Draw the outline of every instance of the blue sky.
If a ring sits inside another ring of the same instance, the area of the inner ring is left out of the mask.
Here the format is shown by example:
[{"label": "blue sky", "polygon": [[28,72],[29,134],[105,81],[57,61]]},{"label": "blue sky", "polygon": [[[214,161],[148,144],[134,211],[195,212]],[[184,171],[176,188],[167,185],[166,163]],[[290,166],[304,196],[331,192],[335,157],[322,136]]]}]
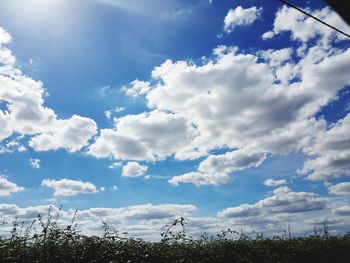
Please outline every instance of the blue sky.
[{"label": "blue sky", "polygon": [[[75,208],[79,210],[78,217],[84,230],[93,234],[101,219],[135,235],[156,239],[164,225],[175,217],[187,216],[193,235],[218,232],[227,227],[278,234],[291,225],[293,232],[303,234],[326,222],[332,231],[348,232],[350,224],[350,132],[350,44],[349,39],[277,1],[223,1],[193,0],[189,1],[59,0],[0,0],[0,217],[6,220],[17,216],[25,221],[39,213],[44,213],[50,205],[55,209],[63,205],[62,222],[69,221]],[[321,1],[295,1],[297,5],[316,16],[349,33],[350,27]]]}]

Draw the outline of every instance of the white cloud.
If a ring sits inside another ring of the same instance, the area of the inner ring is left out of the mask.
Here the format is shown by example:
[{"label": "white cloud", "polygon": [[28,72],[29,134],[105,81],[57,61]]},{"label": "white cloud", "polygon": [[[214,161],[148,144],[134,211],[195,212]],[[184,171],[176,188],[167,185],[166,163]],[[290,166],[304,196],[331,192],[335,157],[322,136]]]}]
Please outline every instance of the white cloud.
[{"label": "white cloud", "polygon": [[34,150],[39,151],[57,150],[58,149],[63,148],[70,152],[79,151],[83,146],[87,145],[88,141],[92,136],[96,134],[97,130],[96,123],[92,120],[88,118],[82,117],[77,115],[73,115],[70,119],[66,120],[57,120],[56,125],[51,127],[48,131],[35,136],[30,139],[29,144]]},{"label": "white cloud", "polygon": [[56,180],[48,179],[44,179],[41,183],[42,186],[45,186],[53,189],[54,191],[54,196],[74,196],[78,194],[91,194],[96,193],[98,192],[96,188],[93,184],[89,182],[85,182],[67,179]]},{"label": "white cloud", "polygon": [[122,176],[127,177],[139,177],[144,176],[148,169],[148,167],[144,165],[140,165],[139,163],[135,162],[128,162],[127,164],[123,166],[122,171]]},{"label": "white cloud", "polygon": [[287,180],[284,179],[280,180],[268,179],[264,181],[264,185],[271,187],[278,186],[282,185],[287,184]]},{"label": "white cloud", "polygon": [[34,136],[30,140],[30,146],[39,151],[63,148],[73,152],[81,149],[96,132],[96,125],[93,120],[75,115],[68,119],[59,119],[53,110],[44,106],[45,100],[44,100],[46,92],[41,81],[36,81],[29,77],[24,75],[19,69],[15,68],[15,58],[10,51],[1,45],[11,41],[11,36],[2,28],[0,28],[0,36],[1,40],[0,49],[0,62],[5,65],[0,66],[0,103],[5,103],[5,109],[0,111],[0,124],[2,128],[0,132],[0,141],[5,139],[14,134]]},{"label": "white cloud", "polygon": [[328,189],[330,194],[338,196],[350,196],[350,182],[343,182],[335,185],[330,186]]},{"label": "white cloud", "polygon": [[236,171],[240,171],[252,167],[258,167],[265,160],[266,156],[264,153],[251,152],[245,149],[241,149],[234,151],[230,152],[220,155],[210,155],[203,161],[199,165],[198,171],[205,173],[222,173],[229,174]]},{"label": "white cloud", "polygon": [[33,159],[30,159],[30,166],[34,168],[39,169],[40,167],[40,160],[35,158],[31,158]]},{"label": "white cloud", "polygon": [[262,39],[265,40],[272,38],[274,35],[273,31],[269,31],[265,32],[262,36]]},{"label": "white cloud", "polygon": [[114,169],[122,166],[124,164],[121,162],[115,162],[111,164],[107,167],[110,169]]},{"label": "white cloud", "polygon": [[245,204],[235,207],[228,208],[222,211],[218,212],[218,217],[247,217],[256,216],[259,214],[284,213],[290,214],[297,213],[302,213],[312,211],[326,209],[327,199],[320,197],[316,194],[307,192],[294,192],[286,186],[275,189],[273,192],[273,195],[261,200],[254,204],[250,205]]},{"label": "white cloud", "polygon": [[4,28],[0,27],[0,45],[7,44],[11,42],[12,41],[12,37]]},{"label": "white cloud", "polygon": [[203,185],[217,185],[225,183],[229,180],[229,176],[227,174],[213,173],[209,174],[200,172],[190,172],[181,175],[175,176],[167,181],[169,182],[169,183],[174,185],[178,185],[180,183],[192,183],[198,186]]},{"label": "white cloud", "polygon": [[[317,36],[321,36],[323,41],[327,42],[335,38],[338,39],[344,39],[344,37],[332,29],[329,28],[310,17],[306,16],[295,9],[284,6],[277,13],[274,23],[274,27],[272,31],[268,31],[263,35],[263,39],[267,39],[273,37],[273,35],[279,34],[283,32],[291,32],[291,36],[293,40],[299,40],[303,42],[307,42]],[[350,29],[344,21],[334,12],[330,8],[326,7],[320,10],[307,10],[310,14],[330,24],[335,27],[345,31],[347,31]]]},{"label": "white cloud", "polygon": [[[199,135],[193,142],[192,147],[200,152],[222,147],[237,148],[251,148],[258,152],[287,153],[294,150],[298,150],[309,143],[313,136],[324,128],[324,122],[312,119],[313,115],[317,113],[322,105],[326,104],[335,96],[336,92],[347,84],[349,76],[342,70],[347,62],[350,51],[324,58],[324,60],[315,65],[306,59],[301,61],[298,66],[305,79],[286,86],[274,83],[275,78],[274,69],[267,63],[256,63],[257,58],[253,55],[237,54],[232,49],[221,53],[217,53],[217,60],[211,61],[201,67],[182,61],[174,63],[168,60],[159,67],[155,68],[152,75],[161,81],[146,96],[150,107],[171,111],[185,116],[194,123]],[[337,80],[325,77],[331,72],[337,72]],[[184,155],[177,153],[176,158],[192,156],[190,154]],[[333,89],[329,89],[330,85]]]},{"label": "white cloud", "polygon": [[0,153],[9,153],[17,151],[20,152],[24,152],[28,150],[21,144],[20,139],[22,139],[20,135],[19,137],[12,139],[8,141],[9,140],[4,140],[2,143],[0,140]]},{"label": "white cloud", "polygon": [[289,61],[290,61],[291,56],[293,51],[292,48],[285,48],[277,50],[271,49],[261,51],[257,54],[259,55],[267,61],[268,61],[270,66],[280,66]]},{"label": "white cloud", "polygon": [[115,217],[121,220],[147,220],[154,219],[171,218],[176,216],[185,215],[192,212],[196,211],[198,209],[193,205],[166,204],[159,205],[147,204],[142,204],[144,205],[139,205],[122,208],[93,208],[83,211],[79,212],[79,216],[90,217],[95,217],[97,216],[101,218]]},{"label": "white cloud", "polygon": [[144,81],[135,80],[130,83],[131,85],[130,87],[126,87],[124,88],[125,94],[129,96],[136,97],[143,95],[144,95],[150,91],[151,87],[149,82],[145,81]]},{"label": "white cloud", "polygon": [[258,167],[265,160],[266,156],[264,153],[259,153],[251,152],[245,149],[242,149],[230,152],[220,155],[210,155],[204,160],[200,163],[197,172],[192,172],[181,175],[176,176],[169,180],[170,184],[177,185],[180,183],[192,183],[198,186],[201,185],[217,185],[225,183],[228,181],[229,177],[228,175],[234,172],[243,170],[252,167]]},{"label": "white cloud", "polygon": [[25,188],[18,185],[12,182],[11,182],[4,177],[2,176],[0,176],[0,196],[8,196],[14,193],[21,192],[25,190]]},{"label": "white cloud", "polygon": [[349,132],[350,128],[350,114],[349,114],[329,128],[330,129],[318,135],[314,140],[311,146],[306,148],[305,151],[310,155],[316,157],[306,161],[301,171],[302,174],[306,174],[309,180],[328,180],[336,178],[349,177],[350,175],[350,136]]},{"label": "white cloud", "polygon": [[246,217],[255,216],[259,214],[260,214],[260,208],[255,205],[242,204],[242,205],[235,207],[228,208],[220,212],[218,212],[218,216],[221,217]]},{"label": "white cloud", "polygon": [[115,159],[128,160],[157,160],[162,159],[188,147],[191,143],[194,133],[194,129],[185,118],[178,114],[172,114],[156,110],[147,113],[143,113],[135,115],[127,115],[118,119],[115,125],[115,129],[105,129],[101,130],[100,137],[90,146],[89,151],[90,154],[99,158],[112,156]]},{"label": "white cloud", "polygon": [[240,6],[239,6],[234,9],[230,9],[227,14],[224,20],[224,30],[229,33],[233,31],[235,27],[253,24],[255,20],[257,20],[260,16],[262,9],[263,8],[258,8],[254,6],[250,8],[245,9]]},{"label": "white cloud", "polygon": [[123,107],[115,107],[115,108],[108,110],[104,112],[105,116],[109,121],[114,113],[118,113],[123,111],[126,109]]}]

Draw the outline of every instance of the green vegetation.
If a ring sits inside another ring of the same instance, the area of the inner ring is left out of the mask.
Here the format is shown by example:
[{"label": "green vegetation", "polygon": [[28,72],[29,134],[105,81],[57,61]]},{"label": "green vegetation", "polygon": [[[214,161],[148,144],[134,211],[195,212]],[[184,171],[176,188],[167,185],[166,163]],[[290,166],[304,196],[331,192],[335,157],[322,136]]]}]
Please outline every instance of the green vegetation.
[{"label": "green vegetation", "polygon": [[[136,238],[130,238],[123,236],[102,221],[103,235],[99,236],[88,236],[80,234],[76,229],[75,216],[70,224],[64,228],[57,226],[58,214],[55,218],[49,213],[45,220],[39,215],[30,226],[26,227],[15,220],[12,225],[11,235],[0,237],[0,262],[221,262],[349,262],[350,256],[350,234],[344,235],[330,235],[326,226],[322,232],[317,231],[309,237],[292,237],[288,235],[266,238],[261,234],[257,234],[254,238],[231,230],[223,231],[215,237],[204,236],[196,240],[186,234],[185,227],[187,220],[183,218],[174,220],[161,235],[161,240],[157,242],[151,242]],[[238,235],[238,239],[229,238],[234,235]],[[34,225],[40,226],[35,230]]]}]

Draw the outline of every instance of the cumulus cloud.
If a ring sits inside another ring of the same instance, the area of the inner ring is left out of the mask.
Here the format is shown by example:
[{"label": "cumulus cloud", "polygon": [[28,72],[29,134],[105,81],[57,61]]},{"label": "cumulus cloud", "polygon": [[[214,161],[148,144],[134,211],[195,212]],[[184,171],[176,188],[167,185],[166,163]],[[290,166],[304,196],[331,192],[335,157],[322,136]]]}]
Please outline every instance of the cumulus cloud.
[{"label": "cumulus cloud", "polygon": [[278,186],[282,185],[287,184],[287,180],[283,179],[279,180],[270,179],[266,179],[263,184],[270,187]]},{"label": "cumulus cloud", "polygon": [[174,185],[178,185],[180,183],[192,183],[198,186],[203,185],[217,185],[225,183],[229,180],[229,176],[226,174],[214,173],[210,174],[198,172],[190,172],[181,175],[175,176],[167,181],[169,182],[169,183]]},{"label": "cumulus cloud", "polygon": [[230,9],[227,14],[224,20],[224,30],[229,33],[233,31],[235,27],[253,24],[255,20],[257,20],[260,16],[262,9],[263,8],[258,8],[254,6],[249,8],[244,9],[240,6],[239,6],[234,9]]},{"label": "cumulus cloud", "polygon": [[148,167],[144,165],[140,165],[139,163],[135,162],[128,162],[127,164],[123,166],[122,171],[122,176],[127,177],[139,177],[144,176],[148,169]]},{"label": "cumulus cloud", "polygon": [[307,175],[308,180],[330,180],[330,179],[346,177],[350,176],[350,136],[349,132],[350,128],[350,113],[347,116],[337,122],[326,131],[319,134],[313,141],[312,145],[304,149],[310,156],[314,156],[315,158],[307,160],[300,172]]},{"label": "cumulus cloud", "polygon": [[[333,39],[343,39],[344,37],[334,31],[334,30],[327,27],[316,21],[312,18],[307,16],[292,8],[288,7],[284,5],[277,13],[275,18],[273,30],[265,33],[264,32],[263,39],[271,38],[275,35],[284,32],[290,32],[292,40],[298,40],[305,43],[314,38],[321,35],[323,41],[330,41]],[[335,27],[345,31],[349,30],[349,26],[333,11],[330,8],[326,7],[320,10],[307,10],[310,14],[330,24]]]},{"label": "cumulus cloud", "polygon": [[33,158],[31,159],[30,160],[30,166],[34,168],[39,169],[40,167],[40,159]]},{"label": "cumulus cloud", "polygon": [[248,150],[244,149],[230,152],[220,155],[210,155],[204,160],[199,164],[198,171],[196,172],[185,173],[185,174],[176,176],[169,180],[170,184],[177,185],[180,183],[192,183],[198,186],[201,185],[217,185],[222,184],[228,181],[229,177],[228,175],[236,171],[240,171],[252,167],[258,167],[263,162],[266,157],[265,153],[259,153],[251,152]]},{"label": "cumulus cloud", "polygon": [[31,138],[29,144],[33,149],[37,151],[41,151],[56,150],[61,148],[65,149],[70,152],[79,151],[82,147],[86,145],[91,137],[96,134],[97,130],[96,123],[91,119],[83,117],[77,115],[73,115],[70,119],[66,120],[57,120],[55,125],[51,126],[49,130]]},{"label": "cumulus cloud", "polygon": [[128,160],[159,160],[171,155],[187,147],[191,144],[192,138],[194,135],[194,129],[188,121],[182,116],[178,114],[167,113],[162,111],[155,110],[150,112],[133,115],[127,115],[118,119],[115,124],[115,129],[105,129],[101,130],[100,137],[90,146],[89,151],[90,154],[99,158],[112,156],[115,159]]},{"label": "cumulus cloud", "polygon": [[255,216],[259,214],[268,214],[272,213],[276,214],[285,213],[289,214],[306,212],[325,209],[326,208],[327,200],[321,197],[314,193],[304,192],[294,192],[288,187],[284,186],[276,189],[273,191],[273,195],[261,200],[254,204],[250,205],[245,204],[235,207],[231,207],[217,213],[219,217],[246,217]]},{"label": "cumulus cloud", "polygon": [[151,88],[150,86],[150,82],[144,81],[135,80],[130,83],[130,87],[126,87],[123,89],[126,95],[134,97],[138,97],[139,96],[144,95],[149,92]]},{"label": "cumulus cloud", "polygon": [[203,161],[199,165],[198,171],[202,172],[211,173],[216,173],[214,172],[229,174],[233,172],[242,170],[251,167],[258,167],[263,162],[266,157],[267,156],[263,153],[249,152],[251,151],[244,149],[233,151],[220,155],[210,155]]},{"label": "cumulus cloud", "polygon": [[335,185],[330,186],[328,189],[329,189],[329,193],[333,195],[340,196],[350,196],[350,182],[343,182]]},{"label": "cumulus cloud", "polygon": [[2,45],[11,41],[11,36],[2,28],[0,28],[0,103],[5,104],[5,109],[0,109],[0,124],[2,128],[0,132],[0,141],[5,139],[16,133],[22,135],[35,136],[30,139],[29,145],[35,150],[41,151],[54,150],[63,148],[71,152],[80,150],[95,133],[97,128],[95,122],[90,119],[75,115],[68,119],[59,119],[53,110],[45,106],[45,96],[46,92],[41,81],[36,81],[29,77],[24,75],[19,69],[15,67],[15,58],[10,51]]},{"label": "cumulus cloud", "polygon": [[3,176],[0,176],[0,196],[8,196],[14,193],[21,192],[25,190],[25,188],[17,185],[18,184],[13,183],[8,180]]},{"label": "cumulus cloud", "polygon": [[85,182],[67,179],[56,180],[48,179],[44,179],[41,183],[42,186],[45,186],[53,189],[54,191],[54,196],[74,196],[80,194],[90,194],[97,193],[98,191],[95,186],[95,185],[89,182]]}]

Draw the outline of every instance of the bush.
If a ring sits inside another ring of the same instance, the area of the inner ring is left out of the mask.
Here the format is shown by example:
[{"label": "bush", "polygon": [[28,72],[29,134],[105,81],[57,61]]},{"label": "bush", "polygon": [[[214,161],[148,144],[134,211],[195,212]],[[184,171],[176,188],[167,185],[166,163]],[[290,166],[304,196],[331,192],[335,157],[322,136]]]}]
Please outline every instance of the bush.
[{"label": "bush", "polygon": [[[89,236],[83,235],[76,230],[75,215],[70,225],[61,229],[57,224],[58,214],[54,219],[50,210],[45,221],[40,215],[26,229],[23,223],[19,224],[16,218],[13,222],[10,236],[0,236],[0,262],[224,262],[346,262],[350,257],[350,235],[329,235],[326,225],[323,232],[318,232],[308,237],[276,236],[272,238],[266,238],[261,234],[257,234],[253,238],[244,234],[229,230],[223,231],[215,237],[203,236],[199,239],[194,239],[186,234],[186,227],[187,219],[183,218],[177,219],[167,226],[166,231],[162,233],[160,242],[151,242],[136,238],[120,236],[117,231],[102,221],[102,227],[105,233],[101,236]],[[238,239],[229,238],[230,234],[238,235]],[[33,228],[36,224],[40,227],[39,231]],[[174,231],[175,226],[180,227],[180,231]]]}]

